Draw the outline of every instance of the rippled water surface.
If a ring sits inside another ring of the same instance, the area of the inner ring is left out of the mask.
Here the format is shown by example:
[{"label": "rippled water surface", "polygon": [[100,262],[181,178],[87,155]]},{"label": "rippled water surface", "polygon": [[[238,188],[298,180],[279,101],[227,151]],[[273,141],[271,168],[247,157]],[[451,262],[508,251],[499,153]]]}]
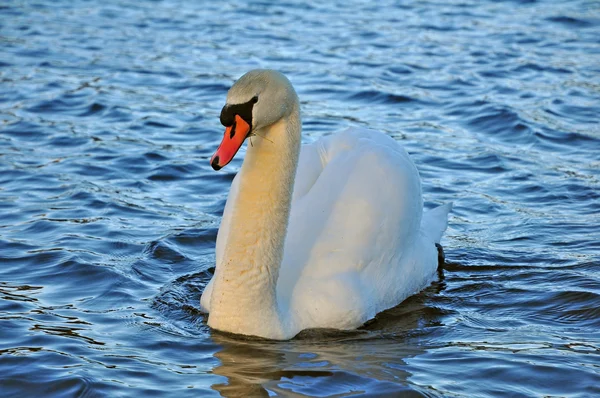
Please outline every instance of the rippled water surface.
[{"label": "rippled water surface", "polygon": [[[0,396],[13,396],[343,396],[369,394],[377,396],[600,396],[600,6],[597,1],[513,1],[313,2],[66,1],[2,1],[0,19]],[[214,243],[230,182],[241,164],[240,158],[218,173],[207,162],[223,134],[218,118],[228,88],[237,77],[256,66],[280,69],[291,79],[301,97],[305,142],[350,125],[366,126],[387,132],[407,148],[421,172],[427,208],[452,200],[455,205],[444,243],[448,261],[438,282],[355,332],[310,331],[287,343],[245,339],[210,331],[197,307],[214,263]]]}]

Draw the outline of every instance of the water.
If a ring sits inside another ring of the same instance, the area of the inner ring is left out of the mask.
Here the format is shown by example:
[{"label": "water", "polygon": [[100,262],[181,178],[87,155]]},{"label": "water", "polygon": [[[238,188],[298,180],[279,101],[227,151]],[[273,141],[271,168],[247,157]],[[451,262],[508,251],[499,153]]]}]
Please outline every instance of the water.
[{"label": "water", "polygon": [[[105,1],[3,1],[0,10],[0,385],[2,397],[47,396],[350,396],[591,396],[600,394],[600,8],[596,1],[473,1],[357,2],[210,2],[109,0]],[[211,331],[197,305],[214,263],[214,242],[230,182],[240,165],[241,156],[221,172],[214,172],[207,161],[223,136],[218,117],[228,86],[245,71],[258,67],[278,68],[292,80],[302,101],[305,142],[353,124],[385,131],[407,147],[422,174],[427,208],[452,200],[455,206],[444,243],[448,262],[435,284],[355,332],[314,331],[284,343],[240,338]]]}]

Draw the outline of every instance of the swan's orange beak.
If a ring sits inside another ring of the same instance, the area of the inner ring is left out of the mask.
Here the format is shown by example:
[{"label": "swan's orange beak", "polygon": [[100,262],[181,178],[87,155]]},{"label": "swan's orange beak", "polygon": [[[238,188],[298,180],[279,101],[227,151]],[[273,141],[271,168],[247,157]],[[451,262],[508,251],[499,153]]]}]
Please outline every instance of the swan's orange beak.
[{"label": "swan's orange beak", "polygon": [[239,149],[250,132],[251,127],[243,118],[238,115],[235,115],[234,123],[226,128],[223,139],[217,150],[211,158],[211,165],[214,170],[219,170],[231,161]]}]

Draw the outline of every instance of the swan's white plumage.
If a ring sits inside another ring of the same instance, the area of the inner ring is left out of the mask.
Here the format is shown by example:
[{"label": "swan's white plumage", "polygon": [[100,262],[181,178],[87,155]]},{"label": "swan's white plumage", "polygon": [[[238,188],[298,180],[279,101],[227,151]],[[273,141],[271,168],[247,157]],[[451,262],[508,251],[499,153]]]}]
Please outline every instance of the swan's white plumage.
[{"label": "swan's white plumage", "polygon": [[[219,328],[238,333],[258,335],[269,338],[290,338],[303,329],[319,327],[345,329],[356,328],[382,311],[398,304],[409,296],[423,289],[434,279],[437,267],[437,251],[436,247],[446,227],[450,205],[441,206],[424,214],[419,174],[406,152],[396,141],[384,134],[366,129],[351,128],[301,147],[295,179],[286,237],[281,237],[285,243],[275,291],[276,315],[265,316],[261,323],[245,330],[243,323],[228,328],[228,322],[218,322]],[[217,239],[216,251],[217,269],[230,259],[224,259],[227,246],[237,244],[228,240],[235,218],[241,179],[244,174],[242,170],[233,181]],[[201,309],[210,313],[215,277],[206,287],[201,300]],[[256,308],[257,316],[262,313],[262,308]]]}]

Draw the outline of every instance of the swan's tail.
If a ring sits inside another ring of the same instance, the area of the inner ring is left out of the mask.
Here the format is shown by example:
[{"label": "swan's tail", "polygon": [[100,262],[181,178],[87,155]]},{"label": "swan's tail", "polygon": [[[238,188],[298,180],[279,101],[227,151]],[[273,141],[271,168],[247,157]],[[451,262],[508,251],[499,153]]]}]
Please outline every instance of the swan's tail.
[{"label": "swan's tail", "polygon": [[422,221],[422,230],[425,234],[433,239],[435,243],[439,243],[443,234],[447,227],[449,213],[452,208],[452,203],[450,202],[435,208],[424,213]]}]

